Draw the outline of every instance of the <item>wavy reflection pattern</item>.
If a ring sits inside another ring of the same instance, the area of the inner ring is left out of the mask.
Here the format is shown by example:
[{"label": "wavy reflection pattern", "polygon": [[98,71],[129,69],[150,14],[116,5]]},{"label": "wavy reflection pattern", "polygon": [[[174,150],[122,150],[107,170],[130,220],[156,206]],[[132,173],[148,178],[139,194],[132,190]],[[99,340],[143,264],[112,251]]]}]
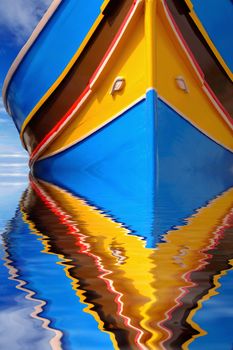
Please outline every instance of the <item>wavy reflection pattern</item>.
[{"label": "wavy reflection pattern", "polygon": [[[67,288],[62,291],[66,303],[72,292],[74,292],[81,311],[66,322],[61,322],[51,306],[45,311],[56,326],[63,332],[63,345],[69,344],[71,349],[75,349],[78,344],[83,350],[88,348],[82,341],[82,332],[92,333],[95,339],[89,348],[93,349],[103,348],[108,349],[190,349],[198,341],[206,336],[205,328],[208,326],[203,319],[200,325],[197,321],[205,305],[221,291],[221,280],[232,268],[231,260],[233,256],[232,204],[233,188],[226,191],[195,212],[193,216],[185,220],[185,224],[167,232],[163,241],[154,248],[146,248],[146,241],[141,237],[136,236],[122,225],[83,199],[53,185],[32,179],[30,187],[22,199],[21,207],[25,220],[29,223],[32,233],[39,235],[44,247],[42,253],[56,258],[54,266],[62,268]],[[71,311],[61,310],[64,317]],[[83,330],[78,338],[80,322]],[[71,332],[76,325],[76,336]],[[51,296],[51,300],[56,299],[56,293]],[[65,303],[60,299],[60,307]]]},{"label": "wavy reflection pattern", "polygon": [[2,264],[0,264],[0,271],[1,281],[4,282],[0,290],[0,298],[1,302],[0,313],[1,334],[0,343],[0,348],[21,349],[23,344],[27,345],[32,343],[35,350],[43,350],[50,349],[57,350],[61,349],[61,341],[62,333],[59,329],[54,328],[51,321],[44,312],[47,301],[38,293],[36,284],[32,283],[30,276],[34,269],[33,262],[32,258],[41,243],[30,240],[31,234],[24,222],[19,209],[17,209],[15,216],[8,224],[2,238],[0,249]]}]

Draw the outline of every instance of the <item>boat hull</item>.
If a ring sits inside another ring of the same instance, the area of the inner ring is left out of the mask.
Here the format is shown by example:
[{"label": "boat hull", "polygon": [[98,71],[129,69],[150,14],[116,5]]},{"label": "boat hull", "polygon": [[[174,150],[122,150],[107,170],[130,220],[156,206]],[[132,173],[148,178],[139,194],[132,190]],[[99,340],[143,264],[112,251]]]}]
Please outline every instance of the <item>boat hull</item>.
[{"label": "boat hull", "polygon": [[[178,224],[197,209],[233,185],[233,132],[232,75],[230,66],[221,54],[217,40],[215,48],[215,34],[207,33],[210,23],[203,17],[203,27],[195,12],[196,6],[201,19],[203,14],[194,0],[194,11],[190,1],[166,0],[105,0],[100,8],[99,2],[85,14],[89,22],[81,27],[86,36],[81,43],[81,32],[76,36],[73,25],[77,13],[84,8],[80,1],[76,4],[66,17],[66,10],[73,1],[69,0],[60,4],[5,87],[5,100],[20,131],[22,141],[30,155],[30,165],[34,176],[60,186],[102,208],[104,212],[109,213],[147,241],[148,246],[153,246],[170,227]],[[55,63],[51,38],[55,40],[54,48],[63,43],[66,35],[78,51],[66,44],[63,64],[58,60],[55,71],[50,72],[51,63]],[[38,87],[43,83],[43,89],[38,88],[36,99],[30,88],[35,79],[30,69],[38,72],[41,66],[42,73],[38,80]],[[59,16],[65,16],[64,32],[60,40],[57,25]],[[29,70],[26,65],[28,58],[33,62]],[[30,104],[27,110],[21,106]],[[169,208],[165,214],[163,208]],[[29,96],[24,92],[29,89]]]},{"label": "boat hull", "polygon": [[[34,176],[62,187],[96,205],[121,222],[126,223],[130,229],[146,239],[149,246],[153,246],[172,226],[181,224],[183,218],[191,215],[197,209],[233,185],[232,171],[233,167],[233,154],[229,151],[209,138],[181,116],[157,96],[153,90],[147,93],[147,97],[113,121],[84,140],[61,152],[48,158],[36,162],[33,167]],[[154,104],[157,105],[156,119],[151,111]]]}]

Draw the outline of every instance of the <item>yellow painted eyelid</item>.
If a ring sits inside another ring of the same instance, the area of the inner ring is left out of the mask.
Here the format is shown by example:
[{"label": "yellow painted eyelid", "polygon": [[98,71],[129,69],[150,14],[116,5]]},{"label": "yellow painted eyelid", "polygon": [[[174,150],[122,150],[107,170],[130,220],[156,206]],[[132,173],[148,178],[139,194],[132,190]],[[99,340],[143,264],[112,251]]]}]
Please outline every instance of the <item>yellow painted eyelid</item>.
[{"label": "yellow painted eyelid", "polygon": [[20,133],[20,137],[25,148],[25,145],[23,141],[23,134],[26,127],[35,114],[44,103],[58,86],[68,73],[75,63],[78,58],[81,54],[98,26],[104,17],[103,12],[110,0],[105,0],[101,6],[100,9],[101,11],[99,15],[91,28],[76,52],[65,68],[57,79],[53,84],[47,91],[35,106],[25,119],[22,125]]},{"label": "yellow painted eyelid", "polygon": [[194,10],[194,6],[191,0],[185,0],[186,3],[190,10],[190,16],[193,20],[195,24],[203,36],[210,48],[213,52],[218,61],[221,65],[228,76],[233,83],[233,74],[223,58],[222,57],[218,50],[209,36],[207,32],[201,22],[199,18]]}]

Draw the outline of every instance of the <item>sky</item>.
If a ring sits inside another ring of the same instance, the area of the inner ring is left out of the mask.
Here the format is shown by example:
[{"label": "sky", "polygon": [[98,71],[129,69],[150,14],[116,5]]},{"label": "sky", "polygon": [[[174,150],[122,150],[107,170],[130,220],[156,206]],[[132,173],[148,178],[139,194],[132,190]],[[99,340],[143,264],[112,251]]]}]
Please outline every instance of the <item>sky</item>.
[{"label": "sky", "polygon": [[[26,188],[28,180],[28,157],[26,152],[23,148],[17,131],[11,119],[5,111],[1,95],[0,93],[0,233],[7,220],[11,218],[19,200],[23,190]],[[53,0],[0,0],[0,90],[2,90],[3,83],[8,70],[22,47],[30,36],[32,32],[52,1]]]}]

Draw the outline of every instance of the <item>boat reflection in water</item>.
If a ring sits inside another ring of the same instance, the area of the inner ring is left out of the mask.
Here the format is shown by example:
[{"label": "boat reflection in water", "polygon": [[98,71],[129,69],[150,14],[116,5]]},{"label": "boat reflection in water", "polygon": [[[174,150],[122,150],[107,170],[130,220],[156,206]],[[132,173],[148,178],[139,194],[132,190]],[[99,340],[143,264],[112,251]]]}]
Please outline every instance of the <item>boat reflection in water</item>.
[{"label": "boat reflection in water", "polygon": [[2,237],[2,241],[0,247],[0,257],[2,264],[0,264],[0,275],[2,283],[0,294],[1,305],[0,310],[1,335],[0,344],[0,349],[12,349],[16,350],[24,348],[28,348],[29,344],[33,344],[34,349],[39,350],[61,350],[61,340],[62,332],[51,325],[51,320],[48,315],[44,312],[44,308],[48,301],[40,291],[41,281],[48,283],[48,276],[47,272],[40,277],[32,272],[39,270],[45,261],[40,255],[41,242],[37,241],[31,234],[30,230],[22,218],[22,213],[17,209],[15,216],[9,223]]},{"label": "boat reflection in water", "polygon": [[[230,329],[232,322],[217,315],[218,301],[223,287],[227,296],[227,278],[232,276],[233,256],[233,222],[232,203],[233,189],[229,189],[187,218],[183,226],[178,226],[167,232],[162,241],[154,247],[147,248],[145,240],[129,231],[124,224],[115,221],[105,213],[84,200],[50,184],[32,179],[30,186],[23,196],[21,203],[21,210],[24,222],[30,229],[30,235],[21,238],[15,247],[25,258],[21,261],[20,254],[16,254],[15,262],[23,275],[32,259],[40,259],[41,263],[36,266],[25,276],[29,289],[31,283],[37,295],[48,301],[43,306],[42,316],[50,320],[50,327],[61,333],[59,340],[61,349],[167,349],[208,349],[227,349],[231,348]],[[33,257],[26,245],[21,246],[26,238],[27,242],[33,239],[44,247],[36,252],[34,244]],[[229,307],[230,297],[224,304],[225,308]],[[12,233],[8,232],[8,242],[11,242]],[[213,332],[207,330],[210,324]],[[209,319],[208,310],[212,311]]]}]

